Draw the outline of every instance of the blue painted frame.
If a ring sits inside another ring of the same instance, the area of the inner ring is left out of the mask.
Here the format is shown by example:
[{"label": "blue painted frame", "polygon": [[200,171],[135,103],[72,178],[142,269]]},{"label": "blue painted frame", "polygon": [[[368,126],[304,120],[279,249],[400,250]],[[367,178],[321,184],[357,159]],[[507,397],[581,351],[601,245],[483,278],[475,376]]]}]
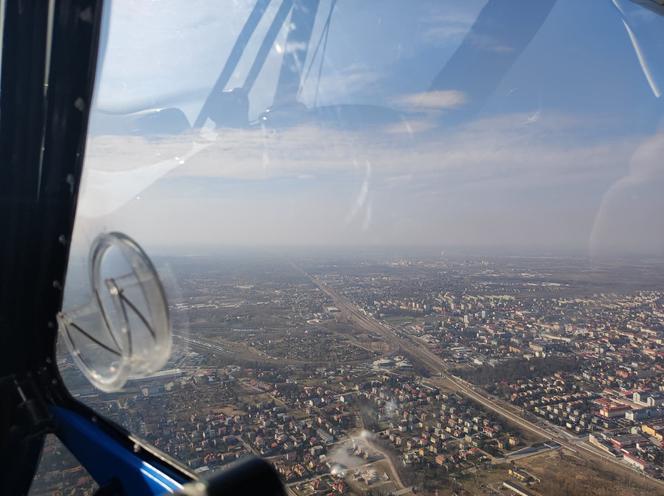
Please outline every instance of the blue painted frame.
[{"label": "blue painted frame", "polygon": [[55,434],[84,467],[101,487],[116,481],[120,483],[127,496],[154,496],[172,493],[180,489],[189,480],[182,480],[166,468],[149,463],[105,432],[96,424],[77,413],[61,407],[53,406],[50,410],[56,421]]}]

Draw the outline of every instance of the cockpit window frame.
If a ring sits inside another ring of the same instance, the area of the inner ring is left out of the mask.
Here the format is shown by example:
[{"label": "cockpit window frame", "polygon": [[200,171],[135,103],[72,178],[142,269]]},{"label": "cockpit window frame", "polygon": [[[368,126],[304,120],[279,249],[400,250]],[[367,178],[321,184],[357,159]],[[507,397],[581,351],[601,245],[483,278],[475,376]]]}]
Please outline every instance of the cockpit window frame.
[{"label": "cockpit window frame", "polygon": [[47,432],[59,432],[53,408],[65,408],[88,420],[130,452],[167,468],[181,480],[191,480],[193,476],[171,459],[131,436],[127,431],[106,420],[73,398],[63,383],[56,364],[57,314],[62,308],[63,291],[84,158],[89,112],[92,102],[104,3],[93,0],[65,0],[56,2],[4,2],[0,113],[0,201],[3,207],[2,226],[0,297],[0,391],[6,399],[0,407],[0,459],[3,463],[0,490],[3,494],[26,494],[30,486]]}]

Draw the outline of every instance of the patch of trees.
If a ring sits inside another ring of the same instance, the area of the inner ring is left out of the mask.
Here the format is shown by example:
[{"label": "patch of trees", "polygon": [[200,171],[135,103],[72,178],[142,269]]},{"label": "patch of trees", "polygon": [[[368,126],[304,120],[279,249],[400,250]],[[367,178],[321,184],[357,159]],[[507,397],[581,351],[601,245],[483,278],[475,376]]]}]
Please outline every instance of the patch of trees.
[{"label": "patch of trees", "polygon": [[504,362],[495,367],[486,365],[471,369],[458,369],[453,373],[475,384],[484,385],[495,385],[501,382],[514,382],[520,379],[524,380],[536,377],[548,376],[560,371],[567,372],[577,370],[579,364],[577,358],[573,356],[552,356],[544,358],[535,358],[528,360],[524,358],[518,358]]}]

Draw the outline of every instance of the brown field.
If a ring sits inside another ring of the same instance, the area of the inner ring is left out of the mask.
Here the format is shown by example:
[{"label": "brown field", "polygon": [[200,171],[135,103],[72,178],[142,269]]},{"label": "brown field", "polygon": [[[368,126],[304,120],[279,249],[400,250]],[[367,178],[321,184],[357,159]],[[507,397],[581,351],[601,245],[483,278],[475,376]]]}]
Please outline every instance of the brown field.
[{"label": "brown field", "polygon": [[443,496],[487,496],[499,494],[502,482],[508,478],[507,472],[508,464],[482,467],[475,471],[472,470],[466,473],[452,476],[447,480],[431,480],[419,481],[419,488],[416,494]]},{"label": "brown field", "polygon": [[[548,496],[649,496],[664,495],[663,487],[654,482],[645,479],[627,469],[618,471],[614,468],[598,464],[591,464],[575,457],[566,451],[561,459],[558,451],[552,451],[519,460],[516,465],[539,477],[542,481],[526,488],[535,495]],[[439,483],[432,481],[420,488],[419,494],[436,494],[440,496],[463,495],[484,496],[513,494],[502,488],[502,482],[510,479],[508,473],[509,463],[480,469],[475,473],[467,473]]]},{"label": "brown field", "polygon": [[558,452],[547,452],[519,460],[516,464],[540,478],[541,482],[532,487],[533,491],[548,496],[574,496],[578,495],[599,496],[617,496],[664,495],[664,486],[648,480],[632,472],[627,467],[623,470],[608,466],[602,462],[588,462],[575,456],[567,451],[563,451],[562,459]]}]

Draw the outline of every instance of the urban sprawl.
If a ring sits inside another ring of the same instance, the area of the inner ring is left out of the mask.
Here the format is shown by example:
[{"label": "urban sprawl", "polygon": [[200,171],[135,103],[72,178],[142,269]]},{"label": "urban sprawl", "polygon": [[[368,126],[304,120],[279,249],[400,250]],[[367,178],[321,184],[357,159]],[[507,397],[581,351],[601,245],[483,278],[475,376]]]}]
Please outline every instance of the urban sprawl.
[{"label": "urban sprawl", "polygon": [[[479,257],[356,255],[352,257],[341,254],[323,257],[238,255],[159,259],[157,265],[166,266],[179,296],[170,298],[175,348],[167,368],[150,378],[131,381],[121,393],[102,394],[87,384],[64,353],[59,364],[65,381],[79,399],[202,475],[252,454],[272,462],[292,495],[367,494],[664,494],[664,268],[561,258],[483,258]],[[48,440],[32,494],[92,494],[94,483],[52,438]]]}]

